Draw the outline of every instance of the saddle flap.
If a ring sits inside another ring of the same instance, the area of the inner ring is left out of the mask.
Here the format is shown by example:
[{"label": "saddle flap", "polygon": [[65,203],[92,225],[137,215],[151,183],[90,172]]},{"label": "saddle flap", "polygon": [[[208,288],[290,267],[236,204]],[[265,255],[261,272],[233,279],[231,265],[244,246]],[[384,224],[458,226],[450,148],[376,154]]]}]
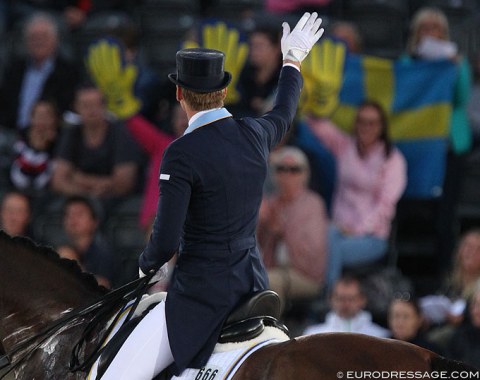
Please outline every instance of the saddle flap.
[{"label": "saddle flap", "polygon": [[263,332],[266,326],[271,326],[277,328],[288,336],[289,336],[288,328],[283,324],[272,317],[266,316],[255,317],[233,323],[234,324],[227,325],[222,329],[218,341],[220,343],[231,343],[242,342],[256,338]]},{"label": "saddle flap", "polygon": [[220,343],[235,342],[239,342],[248,340],[253,339],[258,336],[264,331],[264,327],[263,318],[257,317],[237,322],[229,325],[223,328],[219,337],[218,342]]}]

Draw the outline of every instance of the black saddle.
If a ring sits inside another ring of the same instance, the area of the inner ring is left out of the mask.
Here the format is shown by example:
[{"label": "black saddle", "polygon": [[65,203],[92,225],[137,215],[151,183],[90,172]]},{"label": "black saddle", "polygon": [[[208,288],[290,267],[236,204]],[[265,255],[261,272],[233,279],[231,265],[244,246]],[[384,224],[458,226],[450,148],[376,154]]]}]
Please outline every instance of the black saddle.
[{"label": "black saddle", "polygon": [[252,339],[260,335],[264,330],[266,326],[273,326],[278,328],[288,335],[288,328],[277,320],[281,313],[281,304],[278,294],[271,290],[264,290],[256,293],[238,306],[232,312],[225,322],[220,334],[219,343],[236,342],[241,342]]}]

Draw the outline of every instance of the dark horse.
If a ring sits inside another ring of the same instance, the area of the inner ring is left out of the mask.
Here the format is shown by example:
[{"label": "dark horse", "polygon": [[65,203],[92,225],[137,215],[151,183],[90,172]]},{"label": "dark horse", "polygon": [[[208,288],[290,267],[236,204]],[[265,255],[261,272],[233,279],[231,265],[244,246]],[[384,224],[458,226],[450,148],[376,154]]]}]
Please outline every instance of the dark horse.
[{"label": "dark horse", "polygon": [[[60,379],[65,380],[86,378],[86,373],[81,371],[73,373],[69,369],[72,347],[84,334],[85,329],[95,317],[96,312],[78,314],[78,310],[86,311],[85,307],[97,304],[112,293],[97,285],[92,276],[82,273],[74,262],[60,258],[52,249],[38,246],[26,238],[11,238],[0,230],[0,340],[4,351],[14,366],[14,372],[18,379]],[[264,347],[257,351],[246,360],[235,375],[233,379],[320,379],[324,380],[359,377],[364,373],[380,373],[384,371],[414,371],[418,374],[426,374],[432,371],[476,371],[472,368],[443,358],[429,351],[410,344],[393,340],[373,338],[358,334],[336,334],[332,333],[301,337]],[[106,321],[90,334],[79,354],[84,355],[97,344],[102,331],[106,329]]]}]

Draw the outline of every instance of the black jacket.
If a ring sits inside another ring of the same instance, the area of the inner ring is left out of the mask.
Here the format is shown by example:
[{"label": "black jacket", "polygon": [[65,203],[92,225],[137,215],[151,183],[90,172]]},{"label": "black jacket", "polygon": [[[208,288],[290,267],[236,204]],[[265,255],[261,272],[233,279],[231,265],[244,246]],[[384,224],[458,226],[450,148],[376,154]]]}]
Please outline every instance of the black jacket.
[{"label": "black jacket", "polygon": [[151,269],[157,269],[171,258],[178,248],[179,254],[166,301],[166,316],[170,345],[175,361],[171,369],[175,374],[187,367],[199,368],[205,364],[212,352],[223,323],[231,310],[249,294],[268,287],[268,278],[256,246],[255,232],[269,152],[283,137],[294,118],[303,80],[298,70],[286,66],[282,71],[279,81],[279,89],[274,110],[259,118],[236,119],[227,117],[202,126],[174,141],[168,148],[162,160],[161,174],[169,180],[161,180],[161,194],[152,236],[140,259],[140,267],[145,272]]},{"label": "black jacket", "polygon": [[[74,65],[60,57],[56,57],[54,63],[54,68],[48,77],[41,92],[40,98],[54,100],[61,114],[66,110],[71,109],[76,88],[80,80],[80,70]],[[27,67],[27,60],[23,58],[14,61],[6,68],[0,89],[0,125],[13,129],[17,127],[17,119],[19,104],[19,100],[22,84]]]}]

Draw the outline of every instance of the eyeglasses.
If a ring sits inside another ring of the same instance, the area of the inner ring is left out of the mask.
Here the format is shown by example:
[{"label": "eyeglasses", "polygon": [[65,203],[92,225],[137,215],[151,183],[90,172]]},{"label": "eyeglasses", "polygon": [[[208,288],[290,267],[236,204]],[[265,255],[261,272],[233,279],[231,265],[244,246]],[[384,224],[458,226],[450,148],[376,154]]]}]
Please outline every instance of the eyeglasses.
[{"label": "eyeglasses", "polygon": [[303,171],[303,168],[299,166],[293,166],[279,165],[275,167],[275,171],[278,173],[288,173],[297,174]]}]

